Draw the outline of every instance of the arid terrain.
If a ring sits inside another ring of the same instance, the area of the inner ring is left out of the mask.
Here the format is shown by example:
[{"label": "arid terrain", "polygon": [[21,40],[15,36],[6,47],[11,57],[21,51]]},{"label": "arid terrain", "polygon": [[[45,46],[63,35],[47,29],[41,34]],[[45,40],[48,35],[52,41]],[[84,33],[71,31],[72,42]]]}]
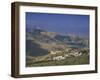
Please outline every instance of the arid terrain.
[{"label": "arid terrain", "polygon": [[89,64],[89,38],[82,36],[80,36],[72,34],[62,34],[54,32],[50,32],[42,29],[36,28],[28,28],[26,32],[27,32],[26,35],[26,57],[27,55],[26,60],[26,67],[43,66],[47,66],[64,65],[76,65],[85,64]]}]

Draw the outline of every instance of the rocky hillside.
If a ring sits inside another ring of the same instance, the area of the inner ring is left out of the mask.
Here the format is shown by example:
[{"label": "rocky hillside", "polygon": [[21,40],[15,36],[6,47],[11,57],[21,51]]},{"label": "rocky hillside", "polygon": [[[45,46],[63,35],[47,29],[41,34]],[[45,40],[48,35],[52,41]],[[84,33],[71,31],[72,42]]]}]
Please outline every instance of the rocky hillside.
[{"label": "rocky hillside", "polygon": [[88,48],[89,46],[89,40],[87,38],[80,36],[82,37],[75,35],[68,35],[70,34],[63,35],[58,33],[52,32],[47,31],[45,30],[34,28],[30,28],[26,29],[27,34],[26,32],[26,52],[28,56],[40,56],[44,55],[49,54],[50,51],[55,51],[60,50],[62,51],[68,48]]}]

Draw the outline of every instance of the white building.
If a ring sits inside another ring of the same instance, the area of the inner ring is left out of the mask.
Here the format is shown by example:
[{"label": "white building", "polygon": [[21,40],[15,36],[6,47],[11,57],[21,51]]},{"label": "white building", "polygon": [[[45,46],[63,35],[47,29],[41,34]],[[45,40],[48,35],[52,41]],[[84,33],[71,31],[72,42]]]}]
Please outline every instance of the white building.
[{"label": "white building", "polygon": [[69,57],[69,55],[67,54],[63,55],[66,57]]},{"label": "white building", "polygon": [[59,60],[57,61],[62,60],[66,58],[62,56],[57,56],[52,58],[54,59],[52,60]]}]

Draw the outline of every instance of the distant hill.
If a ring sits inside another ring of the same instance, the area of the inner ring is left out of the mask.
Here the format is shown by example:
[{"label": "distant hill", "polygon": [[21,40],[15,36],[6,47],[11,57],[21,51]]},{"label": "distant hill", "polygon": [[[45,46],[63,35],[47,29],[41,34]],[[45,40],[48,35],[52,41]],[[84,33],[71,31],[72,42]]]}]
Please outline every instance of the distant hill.
[{"label": "distant hill", "polygon": [[89,40],[87,38],[80,36],[82,37],[75,35],[68,35],[70,34],[66,35],[68,34],[64,35],[58,33],[52,32],[51,32],[37,28],[27,28],[26,31],[26,49],[27,55],[34,56],[40,56],[48,54],[52,49],[52,51],[57,50],[63,50],[70,47],[73,48],[81,48],[85,47],[88,48],[89,46]]}]

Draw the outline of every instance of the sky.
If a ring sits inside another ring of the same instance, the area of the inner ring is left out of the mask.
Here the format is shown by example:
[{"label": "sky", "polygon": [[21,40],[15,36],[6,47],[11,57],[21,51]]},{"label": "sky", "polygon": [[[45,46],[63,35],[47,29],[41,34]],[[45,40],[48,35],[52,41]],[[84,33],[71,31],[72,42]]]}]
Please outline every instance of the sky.
[{"label": "sky", "polygon": [[89,36],[89,15],[81,15],[67,14],[58,14],[44,13],[38,13],[30,12],[26,12],[26,27],[28,28],[33,27],[33,28],[35,27],[43,29],[48,31],[55,32],[63,34],[74,34],[82,36]]}]

